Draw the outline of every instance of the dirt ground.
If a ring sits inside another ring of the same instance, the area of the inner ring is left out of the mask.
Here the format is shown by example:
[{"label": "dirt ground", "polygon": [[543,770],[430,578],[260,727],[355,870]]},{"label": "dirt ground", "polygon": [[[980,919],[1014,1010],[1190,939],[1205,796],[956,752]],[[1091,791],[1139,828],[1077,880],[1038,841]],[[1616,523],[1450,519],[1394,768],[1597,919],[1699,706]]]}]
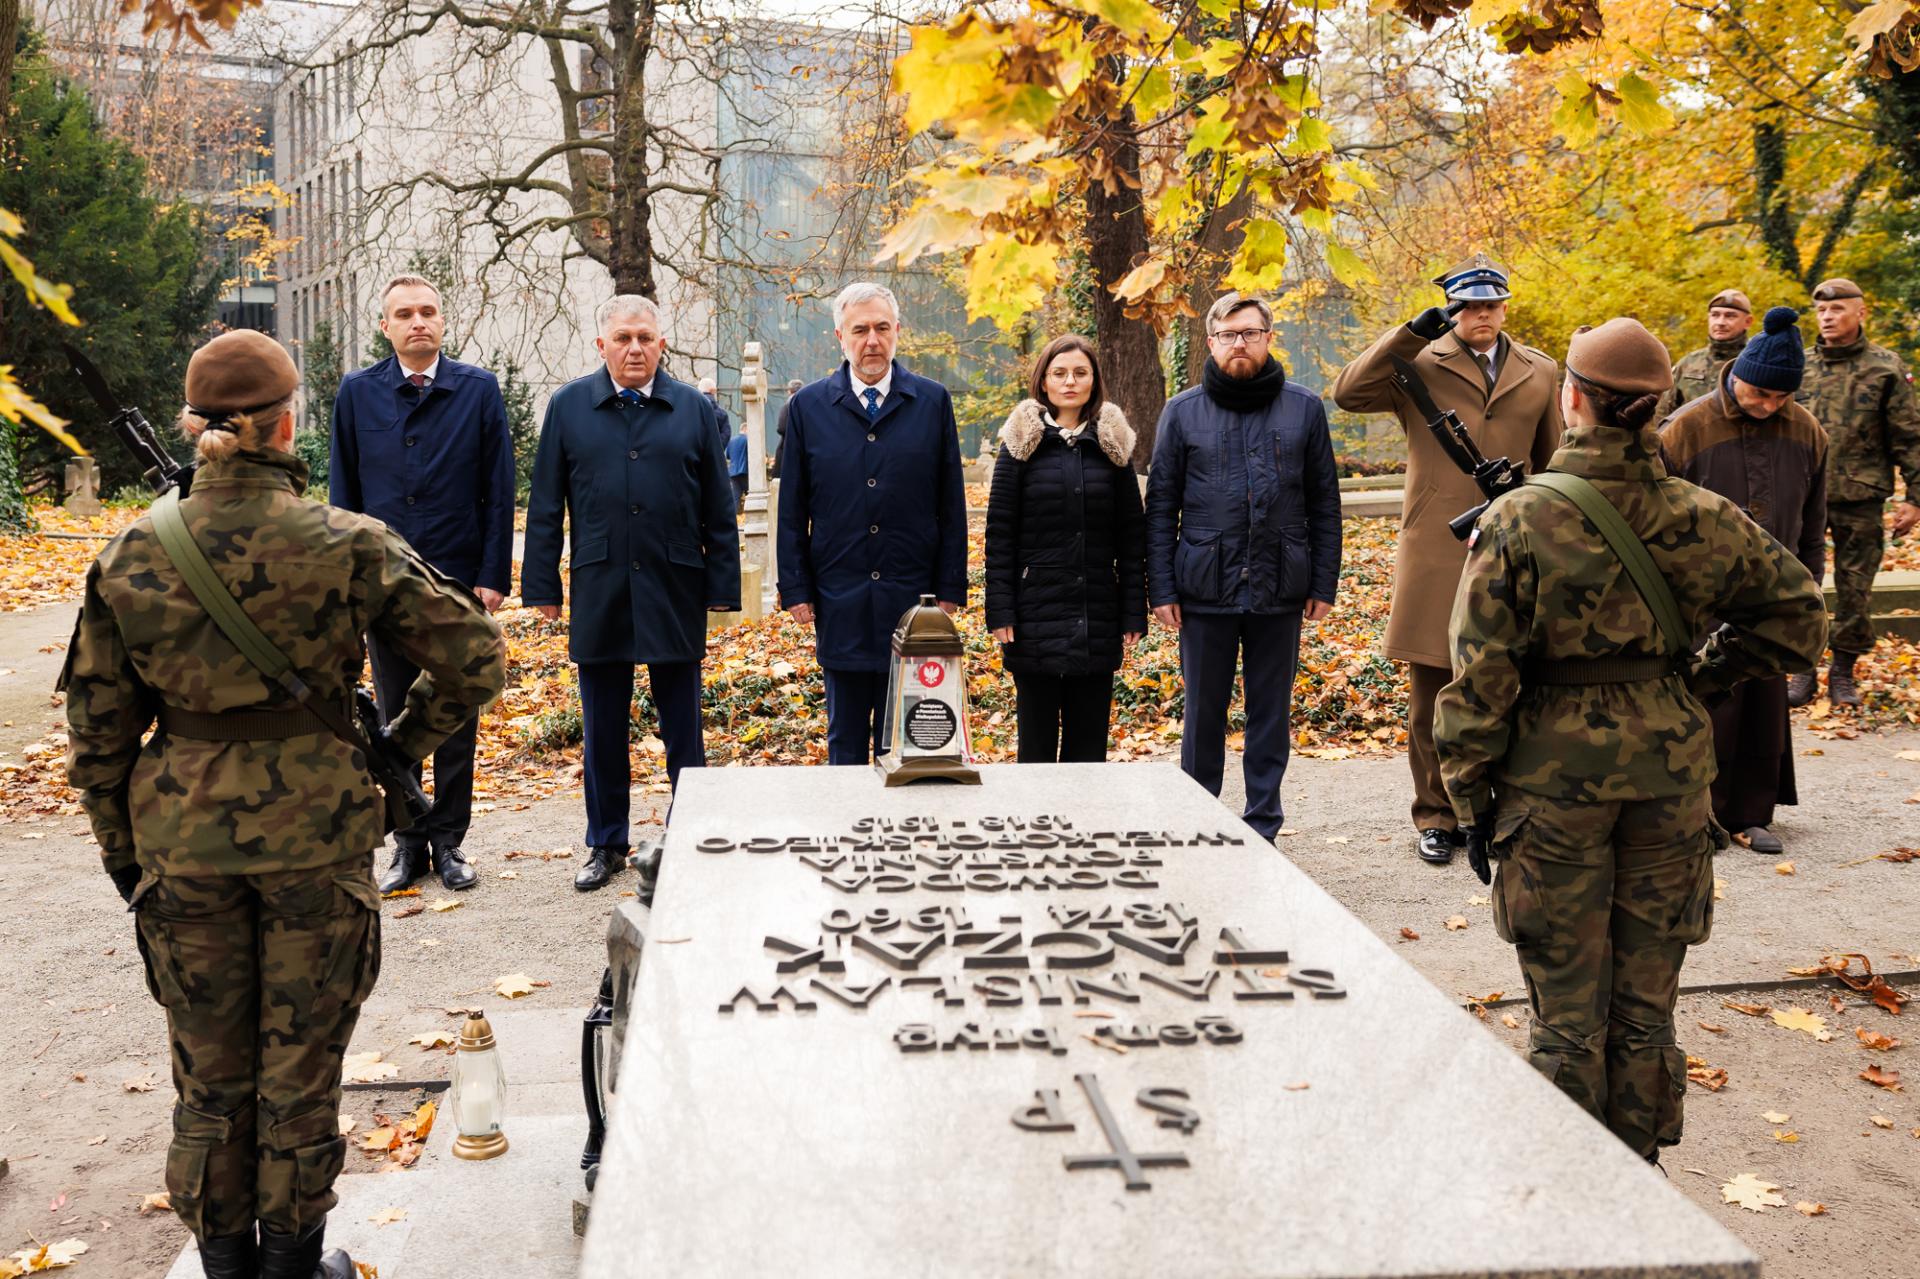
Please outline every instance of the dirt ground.
[{"label": "dirt ground", "polygon": [[[1697,950],[1684,980],[1726,988],[1684,996],[1679,1017],[1685,1048],[1728,1076],[1719,1091],[1691,1090],[1687,1139],[1665,1162],[1675,1185],[1764,1256],[1768,1279],[1920,1279],[1920,1081],[1891,1092],[1857,1078],[1871,1064],[1903,1068],[1920,1033],[1916,1012],[1896,1018],[1850,997],[1839,1012],[1813,981],[1780,988],[1788,970],[1840,950],[1867,953],[1877,971],[1912,974],[1920,963],[1920,865],[1874,860],[1873,854],[1920,841],[1920,756],[1920,733],[1868,735],[1852,741],[1800,741],[1804,804],[1779,824],[1795,873],[1777,874],[1773,859],[1733,850],[1715,867],[1724,882],[1713,941]],[[163,1275],[185,1236],[169,1214],[139,1215],[141,1196],[160,1191],[171,1101],[161,1015],[145,992],[128,918],[102,873],[82,817],[64,817],[0,829],[0,1043],[0,1160],[0,1256],[38,1242],[81,1237],[90,1249],[68,1273],[144,1279]],[[402,908],[451,898],[432,880],[421,897],[386,904],[384,975],[363,1016],[353,1051],[380,1051],[401,1070],[378,1089],[351,1089],[346,1110],[365,1128],[374,1111],[401,1106],[409,1083],[445,1078],[448,1057],[407,1042],[425,1031],[458,1029],[446,1006],[488,996],[497,977],[520,972],[536,983],[535,1003],[583,1010],[599,980],[607,915],[630,878],[595,896],[571,890],[583,820],[578,797],[562,796],[521,807],[500,801],[478,813],[469,846],[483,881],[453,909],[398,917]],[[1523,1052],[1527,1015],[1512,954],[1494,936],[1482,889],[1462,864],[1435,870],[1413,859],[1402,759],[1296,760],[1285,787],[1290,830],[1279,847],[1448,994],[1490,999],[1485,1028]],[[45,734],[62,714],[49,697],[72,612],[55,607],[0,617],[0,766]],[[1752,1212],[1721,1202],[1721,1184],[1744,1172],[1776,1184],[1786,1206]],[[1830,1042],[1725,1007],[1726,1000],[1818,1013],[1833,1033]],[[1856,1026],[1910,1041],[1889,1052],[1872,1052],[1855,1038]],[[657,819],[664,797],[636,795],[635,820]],[[1794,1211],[1799,1201],[1827,1206],[1816,1218]],[[552,860],[506,854],[570,849]]]}]

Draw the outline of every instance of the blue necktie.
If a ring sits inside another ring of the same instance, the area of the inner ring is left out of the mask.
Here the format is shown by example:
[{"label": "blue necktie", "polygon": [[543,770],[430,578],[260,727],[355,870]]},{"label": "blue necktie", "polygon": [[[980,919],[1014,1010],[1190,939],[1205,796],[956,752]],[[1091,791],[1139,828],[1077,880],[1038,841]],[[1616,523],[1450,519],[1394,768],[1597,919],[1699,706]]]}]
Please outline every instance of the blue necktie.
[{"label": "blue necktie", "polygon": [[876,387],[867,387],[863,393],[866,404],[866,412],[870,421],[876,418],[879,412],[880,396]]},{"label": "blue necktie", "polygon": [[618,392],[618,397],[628,403],[638,405],[644,403],[646,398],[636,388],[621,388]]}]

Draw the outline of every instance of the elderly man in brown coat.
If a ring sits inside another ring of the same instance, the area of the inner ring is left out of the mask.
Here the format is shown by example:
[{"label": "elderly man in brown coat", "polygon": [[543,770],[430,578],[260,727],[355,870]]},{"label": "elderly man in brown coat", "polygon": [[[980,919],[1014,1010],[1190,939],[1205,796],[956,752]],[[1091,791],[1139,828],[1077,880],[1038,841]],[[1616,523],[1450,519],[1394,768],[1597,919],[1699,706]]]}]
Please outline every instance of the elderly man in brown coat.
[{"label": "elderly man in brown coat", "polygon": [[1394,376],[1391,356],[1412,363],[1438,408],[1456,412],[1484,455],[1525,461],[1531,473],[1544,468],[1562,436],[1558,367],[1552,358],[1503,335],[1509,293],[1507,271],[1483,254],[1477,254],[1436,279],[1449,301],[1387,331],[1339,375],[1332,392],[1337,406],[1351,412],[1391,412],[1397,416],[1408,439],[1408,467],[1390,618],[1383,648],[1388,657],[1410,664],[1409,757],[1415,792],[1412,814],[1421,858],[1435,864],[1446,864],[1464,840],[1442,782],[1433,737],[1434,699],[1452,677],[1447,628],[1467,549],[1449,530],[1448,521],[1483,500],[1473,480],[1455,468]]}]

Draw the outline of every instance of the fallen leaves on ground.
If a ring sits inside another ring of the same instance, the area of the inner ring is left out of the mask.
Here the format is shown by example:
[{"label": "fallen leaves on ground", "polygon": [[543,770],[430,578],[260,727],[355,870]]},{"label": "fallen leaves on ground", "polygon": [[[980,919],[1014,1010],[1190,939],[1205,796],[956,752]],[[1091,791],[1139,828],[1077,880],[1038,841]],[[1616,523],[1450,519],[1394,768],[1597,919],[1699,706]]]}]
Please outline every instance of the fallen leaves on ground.
[{"label": "fallen leaves on ground", "polygon": [[388,1207],[368,1217],[369,1222],[381,1227],[404,1220],[407,1215],[406,1210],[398,1207]]},{"label": "fallen leaves on ground", "polygon": [[1895,1092],[1902,1091],[1899,1071],[1886,1069],[1876,1064],[1859,1073],[1858,1078],[1884,1089]]},{"label": "fallen leaves on ground", "polygon": [[396,1077],[398,1073],[398,1065],[381,1060],[383,1055],[377,1051],[347,1054],[343,1064],[343,1081],[351,1083],[368,1083]]},{"label": "fallen leaves on ground", "polygon": [[1520,1024],[1517,1018],[1511,1013],[1503,1013],[1501,1017],[1502,1024],[1508,1028],[1516,1030],[1520,1028]]},{"label": "fallen leaves on ground", "polygon": [[1772,1135],[1772,1139],[1777,1142],[1787,1144],[1793,1144],[1801,1141],[1798,1132],[1777,1130]]},{"label": "fallen leaves on ground", "polygon": [[1697,1025],[1703,1030],[1718,1035],[1726,1033],[1726,1027],[1721,1025],[1714,1024],[1703,1021],[1698,1021]]},{"label": "fallen leaves on ground", "polygon": [[1777,1125],[1788,1123],[1791,1117],[1788,1112],[1763,1112],[1761,1117],[1770,1124]]},{"label": "fallen leaves on ground", "polygon": [[1881,1051],[1890,1051],[1900,1046],[1902,1042],[1900,1039],[1876,1032],[1871,1032],[1862,1027],[1855,1030],[1857,1040],[1870,1050]]},{"label": "fallen leaves on ground", "polygon": [[401,908],[395,912],[393,918],[397,920],[409,918],[422,914],[426,909],[423,903],[415,903]]},{"label": "fallen leaves on ground", "polygon": [[[1893,1015],[1899,1015],[1910,996],[1888,985],[1884,977],[1874,973],[1871,962],[1863,953],[1850,952],[1823,956],[1819,964],[1803,969],[1789,969],[1790,974],[1801,976],[1830,975],[1856,993],[1866,995],[1872,1003]],[[1857,975],[1851,971],[1853,960],[1858,960],[1863,971]]]},{"label": "fallen leaves on ground", "polygon": [[1449,931],[1458,931],[1467,929],[1470,925],[1468,919],[1462,915],[1454,915],[1448,917],[1444,922],[1445,928]]},{"label": "fallen leaves on ground", "polygon": [[1717,1092],[1728,1083],[1728,1072],[1723,1068],[1713,1067],[1702,1058],[1689,1055],[1686,1058],[1686,1072],[1688,1080],[1712,1092]]},{"label": "fallen leaves on ground", "polygon": [[8,1258],[0,1260],[0,1279],[67,1267],[88,1250],[88,1246],[77,1237],[32,1249],[17,1251]]},{"label": "fallen leaves on ground", "polygon": [[379,1270],[374,1264],[361,1261],[353,1261],[357,1279],[379,1279]]},{"label": "fallen leaves on ground", "polygon": [[1804,1009],[1792,1008],[1783,1011],[1771,1011],[1771,1019],[1776,1025],[1786,1029],[1798,1031],[1811,1035],[1821,1042],[1828,1042],[1832,1037],[1823,1018]]},{"label": "fallen leaves on ground", "polygon": [[158,1212],[168,1212],[172,1211],[169,1192],[162,1191],[143,1195],[137,1210],[139,1215],[146,1216]]},{"label": "fallen leaves on ground", "polygon": [[408,1042],[420,1046],[427,1051],[448,1046],[457,1042],[457,1038],[454,1034],[443,1031],[429,1031],[413,1036]]},{"label": "fallen leaves on ground", "polygon": [[430,1101],[424,1103],[407,1119],[396,1121],[383,1114],[376,1114],[375,1121],[378,1126],[361,1139],[359,1146],[364,1153],[383,1157],[386,1162],[385,1172],[410,1167],[419,1157],[431,1132],[437,1112],[436,1104]]},{"label": "fallen leaves on ground", "polygon": [[1724,1202],[1755,1212],[1762,1212],[1766,1207],[1785,1206],[1786,1201],[1777,1194],[1778,1186],[1760,1179],[1753,1173],[1742,1173],[1721,1187]]},{"label": "fallen leaves on ground", "polygon": [[1869,1122],[1873,1125],[1882,1129],[1890,1129],[1894,1126],[1892,1120],[1885,1116],[1876,1114],[1869,1117]]},{"label": "fallen leaves on ground", "polygon": [[340,1115],[338,1119],[338,1129],[339,1135],[344,1136],[353,1132],[358,1123],[356,1118],[344,1115]]},{"label": "fallen leaves on ground", "polygon": [[1796,870],[1795,863],[1789,860],[1775,864],[1774,870],[1777,875],[1786,876],[1792,876],[1796,874]]},{"label": "fallen leaves on ground", "polygon": [[1409,927],[1402,927],[1400,930],[1400,935],[1403,939],[1411,941],[1416,941],[1420,940],[1420,933]]},{"label": "fallen leaves on ground", "polygon": [[1828,1210],[1824,1203],[1816,1202],[1801,1201],[1794,1204],[1795,1209],[1807,1217],[1813,1217],[1827,1214]]},{"label": "fallen leaves on ground", "polygon": [[533,980],[523,973],[516,973],[501,976],[496,979],[495,992],[503,998],[515,999],[531,995],[535,990],[550,986],[550,982]]},{"label": "fallen leaves on ground", "polygon": [[1770,1006],[1762,1004],[1751,1004],[1741,1003],[1729,1000],[1723,1000],[1723,1007],[1751,1016],[1756,1017],[1768,1014],[1771,1010]]},{"label": "fallen leaves on ground", "polygon": [[463,899],[446,899],[434,902],[427,908],[437,913],[443,913],[461,908],[465,904]]},{"label": "fallen leaves on ground", "polygon": [[420,897],[423,890],[416,887],[409,887],[389,891],[382,894],[383,900]]},{"label": "fallen leaves on ground", "polygon": [[121,1085],[124,1091],[130,1093],[149,1093],[154,1091],[155,1084],[153,1078],[149,1075],[138,1078],[124,1080]]}]

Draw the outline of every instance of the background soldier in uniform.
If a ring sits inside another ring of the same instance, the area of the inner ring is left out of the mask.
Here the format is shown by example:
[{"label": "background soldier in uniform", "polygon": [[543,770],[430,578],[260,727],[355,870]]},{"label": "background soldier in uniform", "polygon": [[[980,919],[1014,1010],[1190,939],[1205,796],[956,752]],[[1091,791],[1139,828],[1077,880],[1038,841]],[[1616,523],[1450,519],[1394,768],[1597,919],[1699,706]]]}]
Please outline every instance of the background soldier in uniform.
[{"label": "background soldier in uniform", "polygon": [[1661,398],[1655,419],[1666,418],[1682,406],[1713,392],[1718,385],[1721,368],[1742,353],[1752,321],[1751,302],[1741,290],[1728,288],[1710,299],[1707,310],[1709,345],[1695,350],[1682,357],[1672,370],[1674,386]]},{"label": "background soldier in uniform", "polygon": [[1556,363],[1545,354],[1512,341],[1502,333],[1509,294],[1507,272],[1481,253],[1436,279],[1450,301],[1388,331],[1338,376],[1332,393],[1337,406],[1351,412],[1396,413],[1408,438],[1404,518],[1398,541],[1391,612],[1383,647],[1386,656],[1410,664],[1409,755],[1415,794],[1411,812],[1421,858],[1438,865],[1449,861],[1462,841],[1444,789],[1432,737],[1433,700],[1452,675],[1445,626],[1467,550],[1446,526],[1449,520],[1481,501],[1476,484],[1449,460],[1412,403],[1393,380],[1392,355],[1412,362],[1439,408],[1455,410],[1484,455],[1526,462],[1531,473],[1546,465],[1561,435]]},{"label": "background soldier in uniform", "polygon": [[[1901,536],[1920,523],[1920,413],[1907,371],[1896,354],[1865,339],[1865,301],[1859,286],[1839,277],[1822,282],[1813,291],[1820,337],[1806,352],[1807,372],[1798,398],[1828,432],[1831,448],[1827,473],[1828,525],[1834,548],[1833,572],[1836,600],[1831,639],[1833,653],[1827,693],[1833,705],[1859,705],[1854,670],[1858,658],[1872,649],[1871,592],[1885,549],[1884,506],[1893,489],[1893,466],[1899,466],[1907,491],[1894,522],[1894,533]],[[1816,676],[1809,672],[1791,682],[1790,705],[1804,705],[1814,697]]]},{"label": "background soldier in uniform", "polygon": [[[166,1008],[177,1097],[165,1178],[173,1208],[199,1241],[208,1279],[351,1279],[353,1266],[338,1249],[321,1258],[324,1221],[346,1150],[338,1125],[342,1056],[379,966],[379,898],[371,875],[383,808],[362,756],[243,657],[188,587],[146,515],[110,543],[90,570],[63,678],[70,731],[69,781],[80,793],[110,877],[132,907],[151,995]],[[361,635],[373,633],[423,669],[389,735],[413,759],[423,758],[503,688],[505,647],[481,604],[376,520],[301,499],[307,467],[291,454],[297,372],[284,349],[260,333],[240,330],[210,341],[189,362],[181,423],[204,463],[179,514],[225,586],[244,589],[243,608],[318,695],[343,706],[363,667]]]},{"label": "background soldier in uniform", "polygon": [[[1535,481],[1499,499],[1479,521],[1451,619],[1455,677],[1439,696],[1435,731],[1445,780],[1474,859],[1499,858],[1493,902],[1497,932],[1517,947],[1532,1006],[1531,1062],[1650,1162],[1681,1137],[1686,1068],[1671,1020],[1685,948],[1709,936],[1712,907],[1712,850],[1726,841],[1712,821],[1707,790],[1716,766],[1705,705],[1743,679],[1802,667],[1816,661],[1826,634],[1819,586],[1798,560],[1728,500],[1665,474],[1652,422],[1658,396],[1672,385],[1668,352],[1639,322],[1619,318],[1573,337],[1560,401],[1570,429],[1549,470],[1583,478],[1626,526],[1616,534],[1623,547],[1650,556],[1652,576],[1670,590],[1675,618],[1636,586],[1625,560],[1571,496]],[[1711,618],[1725,623],[1697,654],[1687,648]]]}]

